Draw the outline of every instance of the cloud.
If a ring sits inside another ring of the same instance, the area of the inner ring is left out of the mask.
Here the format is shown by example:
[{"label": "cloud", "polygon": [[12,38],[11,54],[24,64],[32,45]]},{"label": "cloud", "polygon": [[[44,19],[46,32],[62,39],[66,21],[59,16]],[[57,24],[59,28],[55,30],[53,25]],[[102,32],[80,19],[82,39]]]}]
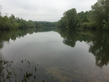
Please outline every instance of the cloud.
[{"label": "cloud", "polygon": [[32,19],[30,20],[43,21],[56,21],[60,19],[65,11],[72,8],[76,8],[78,12],[83,11],[85,11],[91,9],[91,5],[92,5],[97,1],[95,0],[0,0],[1,5],[0,3],[1,6],[2,4],[2,13],[8,13],[8,15],[13,14],[18,17],[23,18],[27,20]]}]

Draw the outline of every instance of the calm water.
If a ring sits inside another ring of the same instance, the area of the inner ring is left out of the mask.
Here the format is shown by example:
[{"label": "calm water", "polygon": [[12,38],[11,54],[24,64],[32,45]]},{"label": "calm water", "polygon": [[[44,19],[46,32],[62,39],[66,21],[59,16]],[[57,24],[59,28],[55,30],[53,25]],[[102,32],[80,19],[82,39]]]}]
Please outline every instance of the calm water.
[{"label": "calm water", "polygon": [[109,58],[109,40],[108,36],[109,34],[105,32],[101,33],[93,32],[63,32],[59,30],[51,31],[38,31],[33,32],[33,30],[28,30],[30,31],[25,30],[27,31],[11,32],[0,32],[0,82],[51,82],[108,82],[109,80],[109,64],[108,66]]}]

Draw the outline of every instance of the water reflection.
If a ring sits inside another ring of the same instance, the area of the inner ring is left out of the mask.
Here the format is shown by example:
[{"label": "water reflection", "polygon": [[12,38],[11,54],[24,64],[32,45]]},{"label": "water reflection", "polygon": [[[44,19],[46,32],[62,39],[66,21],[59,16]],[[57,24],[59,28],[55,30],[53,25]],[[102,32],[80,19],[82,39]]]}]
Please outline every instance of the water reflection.
[{"label": "water reflection", "polygon": [[[45,29],[43,30],[42,28],[38,30],[34,29],[23,30],[15,32],[14,31],[6,32],[0,32],[0,78],[0,82],[16,82],[14,81],[21,82],[31,82],[29,81],[37,82],[35,81],[42,82],[77,82],[85,81],[88,82],[92,81],[97,81],[101,82],[104,81],[108,81],[108,77],[109,73],[106,71],[108,71],[109,55],[108,57],[109,51],[108,52],[109,46],[109,36],[108,38],[109,33],[105,32],[84,31],[74,31],[62,29],[56,29],[53,31],[49,31],[50,29]],[[95,63],[95,61],[97,66],[96,68]],[[93,56],[94,57],[96,58],[94,60]],[[99,67],[101,68],[103,69],[99,69]],[[46,31],[48,31],[50,32],[46,32]]]},{"label": "water reflection", "polygon": [[96,59],[96,63],[98,66],[102,68],[104,65],[108,65],[109,61],[109,49],[108,51],[109,47],[109,36],[108,38],[109,34],[108,32],[95,32],[95,36],[96,35],[93,39],[92,44],[90,44],[90,47],[89,52],[93,53],[93,55],[94,55]]},{"label": "water reflection", "polygon": [[96,65],[102,68],[104,65],[108,65],[109,61],[109,49],[108,51],[109,47],[109,36],[108,38],[109,34],[108,32],[104,32],[100,31],[101,32],[97,31],[99,32],[93,31],[70,31],[72,30],[68,31],[64,31],[61,29],[62,30],[58,30],[58,31],[64,39],[63,42],[64,43],[72,47],[74,47],[76,42],[79,41],[83,41],[87,43],[88,45],[89,43],[90,49],[89,47],[89,52],[93,54],[95,57],[96,61]]},{"label": "water reflection", "polygon": [[12,61],[0,60],[0,65],[1,63],[0,68],[0,82],[37,82],[35,81],[42,82],[49,81],[49,82],[53,81],[51,82],[57,82],[56,78],[55,81],[53,77],[54,76],[50,76],[45,73],[45,69],[44,69],[39,66],[37,65],[39,64],[36,65],[33,63],[27,60],[23,60],[16,63],[18,64],[16,64]]},{"label": "water reflection", "polygon": [[[1,53],[1,49],[3,48],[5,43],[10,43],[10,41],[14,41],[18,38],[20,38],[26,36],[28,34],[33,34],[35,31],[35,33],[38,32],[50,31],[52,29],[47,28],[43,29],[42,28],[40,29],[29,29],[14,31],[15,30],[11,31],[6,31],[0,32],[0,82],[37,82],[35,81],[40,82],[58,82],[58,80],[51,75],[48,75],[45,70],[46,69],[40,66],[36,63],[32,62],[29,60],[25,59],[19,60],[19,57],[17,62],[16,60],[15,62],[16,58],[15,60],[5,59],[6,58],[2,56],[6,55]],[[14,53],[13,55],[15,55]]]},{"label": "water reflection", "polygon": [[9,42],[10,38],[12,40],[16,40],[16,38],[18,38],[23,37],[28,34],[33,34],[35,32],[36,33],[37,32],[41,32],[53,30],[54,29],[48,28],[41,29],[43,28],[39,28],[35,29],[37,28],[34,28],[30,29],[19,30],[13,31],[15,30],[9,31],[0,31],[0,48],[4,48],[3,47],[4,42]]}]

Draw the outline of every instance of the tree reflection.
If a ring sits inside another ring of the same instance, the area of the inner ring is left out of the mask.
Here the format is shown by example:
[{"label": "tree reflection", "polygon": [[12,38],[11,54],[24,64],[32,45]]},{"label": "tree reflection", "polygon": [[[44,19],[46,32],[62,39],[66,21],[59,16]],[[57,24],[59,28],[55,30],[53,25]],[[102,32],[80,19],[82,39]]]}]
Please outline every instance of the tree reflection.
[{"label": "tree reflection", "polygon": [[94,57],[95,55],[96,61],[96,65],[100,67],[103,67],[104,65],[108,65],[109,61],[109,36],[108,38],[109,33],[107,32],[103,33],[105,32],[96,32],[95,34],[95,38],[93,40],[91,45],[90,43],[90,47],[89,52],[93,53]]},{"label": "tree reflection", "polygon": [[72,29],[70,30],[65,29],[62,29],[58,30],[58,31],[64,39],[63,42],[64,43],[69,46],[74,47],[76,42],[78,41],[82,42],[80,41],[86,41],[84,42],[90,43],[92,40],[94,36],[94,34],[90,31],[85,32],[87,31],[77,31]]},{"label": "tree reflection", "polygon": [[[89,52],[93,54],[95,57],[96,61],[96,65],[102,68],[104,65],[108,65],[109,61],[109,37],[108,38],[109,33],[107,32],[103,32],[87,31],[77,31],[73,29],[69,29],[65,28],[66,29],[61,29],[57,30],[63,38],[64,38],[63,43],[69,46],[74,47],[77,41],[81,41],[79,42],[83,41],[89,44],[90,48],[89,47]],[[34,32],[41,31],[39,32],[44,31],[48,31],[52,29],[42,29],[42,28],[37,30],[35,29],[28,29],[16,31],[4,31],[0,32],[0,49],[4,47],[3,46],[4,41],[7,41],[7,43],[10,39],[15,40],[16,40],[16,38],[25,36],[27,33],[32,34]]]},{"label": "tree reflection", "polygon": [[1,62],[2,58],[2,54],[0,53],[0,82],[2,82],[2,78],[1,77],[5,76],[4,75],[3,70],[2,60]]},{"label": "tree reflection", "polygon": [[58,31],[64,39],[63,42],[64,43],[67,45],[71,45],[69,46],[74,47],[77,40],[77,36],[76,38],[77,34],[77,32],[72,30],[62,29]]},{"label": "tree reflection", "polygon": [[[47,74],[45,68],[41,67],[37,64],[25,59],[18,62],[14,61],[6,60],[2,57],[1,51],[0,53],[0,82],[37,82],[35,81],[40,82],[58,82],[57,79],[53,79],[55,78],[51,75]],[[8,31],[4,31],[0,32],[0,51],[3,48],[4,44],[4,42],[9,42],[11,38],[11,40],[16,40],[18,38],[23,37],[27,34],[31,34],[38,31],[45,31],[52,30],[47,28],[44,29],[40,28],[42,29],[37,29],[37,30],[34,28],[30,29],[20,30],[14,31],[16,30]]]},{"label": "tree reflection", "polygon": [[[40,32],[49,31],[53,28],[36,28],[38,29],[34,28],[30,28],[30,29],[17,30],[5,31],[0,31],[0,48],[3,48],[3,43],[5,42],[9,42],[10,38],[12,40],[16,40],[16,38],[18,38],[19,36],[19,38],[22,37],[23,37],[27,34],[31,34],[35,32]],[[54,29],[55,29],[55,28],[54,27]]]},{"label": "tree reflection", "polygon": [[108,65],[109,61],[109,35],[108,37],[109,33],[107,32],[102,32],[88,31],[75,31],[69,30],[69,31],[65,29],[61,29],[58,31],[64,39],[63,42],[64,43],[69,46],[74,47],[76,42],[79,41],[83,41],[89,44],[90,48],[89,46],[89,52],[93,54],[95,57],[96,61],[96,65],[102,68],[104,65]]}]

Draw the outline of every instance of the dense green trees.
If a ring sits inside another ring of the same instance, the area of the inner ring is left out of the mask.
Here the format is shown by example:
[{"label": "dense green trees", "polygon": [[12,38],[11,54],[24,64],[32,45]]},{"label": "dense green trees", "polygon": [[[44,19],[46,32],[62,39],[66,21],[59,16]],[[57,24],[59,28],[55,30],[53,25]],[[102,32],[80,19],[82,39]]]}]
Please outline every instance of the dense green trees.
[{"label": "dense green trees", "polygon": [[66,18],[66,22],[69,28],[70,27],[71,27],[75,29],[75,28],[77,25],[78,18],[77,20],[77,14],[76,9],[70,9],[72,10],[68,10],[68,11],[64,13],[64,17]]},{"label": "dense green trees", "polygon": [[56,27],[55,23],[53,22],[43,22],[39,21],[41,22],[36,21],[32,21],[32,20],[27,21],[23,19],[17,18],[13,15],[9,16],[11,17],[3,16],[5,17],[0,16],[0,30],[16,30],[20,29],[33,28],[47,27]]},{"label": "dense green trees", "polygon": [[72,8],[74,9],[71,9],[65,12],[64,15],[59,22],[59,27],[62,27],[68,29],[66,28],[72,29],[76,29],[78,20],[77,15],[76,9]]},{"label": "dense green trees", "polygon": [[77,29],[75,30],[80,29],[78,30],[83,29],[90,29],[94,28],[94,23],[96,22],[92,21],[92,14],[93,12],[92,11],[88,11],[84,12],[83,11],[78,13],[77,14],[76,9],[72,8],[74,9],[71,9],[65,12],[63,17],[61,19],[60,21],[59,19],[58,26],[61,28],[67,29],[66,28],[69,30],[72,30]]},{"label": "dense green trees", "polygon": [[94,19],[96,22],[98,26],[98,28],[102,29],[107,30],[109,29],[109,0],[98,0],[92,7],[92,8]]},{"label": "dense green trees", "polygon": [[55,22],[51,22],[41,21],[36,21],[38,22],[34,22],[36,23],[38,27],[49,28],[47,27],[53,28],[57,27],[56,26]]},{"label": "dense green trees", "polygon": [[36,26],[36,24],[32,21],[31,20],[27,21],[22,19],[17,18],[16,19],[14,15],[9,16],[11,17],[3,16],[5,17],[0,16],[0,30],[9,30],[14,29],[12,30],[19,29],[31,28],[35,28]]},{"label": "dense green trees", "polygon": [[78,13],[76,13],[76,9],[73,9],[75,8],[69,10],[65,12],[63,17],[62,17],[60,21],[59,19],[58,26],[65,29],[67,28],[71,30],[74,30],[70,28],[80,29],[79,30],[83,29],[81,30],[86,29],[90,29],[105,30],[109,30],[109,0],[99,0],[92,6],[92,10],[84,12],[83,11]]}]

